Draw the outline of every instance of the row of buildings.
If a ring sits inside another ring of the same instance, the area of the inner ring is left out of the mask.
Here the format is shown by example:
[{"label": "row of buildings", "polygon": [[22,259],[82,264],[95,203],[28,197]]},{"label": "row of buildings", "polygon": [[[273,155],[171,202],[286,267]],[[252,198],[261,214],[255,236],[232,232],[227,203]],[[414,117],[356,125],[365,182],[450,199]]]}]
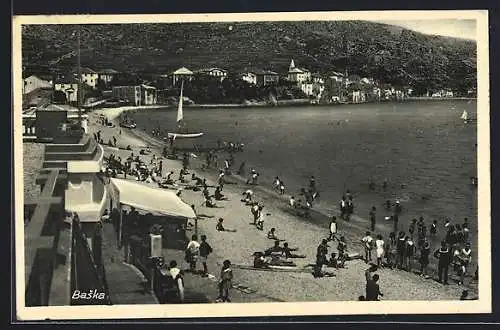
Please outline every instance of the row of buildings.
[{"label": "row of buildings", "polygon": [[[319,101],[321,99],[330,102],[342,101],[357,103],[365,102],[369,98],[382,100],[398,98],[411,95],[411,88],[401,92],[391,87],[382,87],[371,78],[351,75],[334,71],[327,75],[322,75],[312,72],[306,68],[295,66],[295,62],[292,58],[287,72],[279,73],[270,70],[256,69],[238,73],[237,77],[251,85],[258,87],[272,86],[280,82],[286,82],[300,89],[306,96]],[[101,98],[120,100],[127,104],[138,106],[157,104],[158,98],[159,86],[152,82],[131,83],[127,82],[120,83],[115,78],[128,74],[119,72],[113,69],[105,69],[97,71],[84,66],[80,71],[80,81],[84,89],[92,91],[98,90]],[[78,72],[74,70],[67,75],[55,78],[44,75],[31,75],[23,78],[23,93],[26,97],[27,103],[36,106],[37,100],[30,100],[30,94],[39,89],[46,90],[51,89],[55,92],[63,93],[67,103],[76,105],[78,97]],[[186,67],[182,67],[170,73],[156,75],[158,81],[163,81],[162,86],[177,86],[180,81],[192,81],[202,77],[208,77],[217,81],[221,82],[228,78],[228,70],[216,67],[193,70]],[[453,93],[447,90],[432,93],[432,97],[452,97]],[[86,101],[90,103],[99,101],[85,96]],[[329,90],[325,94],[325,89]]]}]

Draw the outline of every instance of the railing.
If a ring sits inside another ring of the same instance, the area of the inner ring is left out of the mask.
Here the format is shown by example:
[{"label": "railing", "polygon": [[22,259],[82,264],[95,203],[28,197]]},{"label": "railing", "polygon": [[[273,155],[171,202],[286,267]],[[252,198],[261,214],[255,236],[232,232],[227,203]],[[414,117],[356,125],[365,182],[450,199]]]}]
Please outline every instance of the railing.
[{"label": "railing", "polygon": [[[50,297],[53,297],[52,286],[54,271],[60,271],[59,266],[64,265],[68,266],[64,259],[59,257],[58,244],[61,238],[61,230],[63,227],[63,199],[59,196],[54,196],[58,177],[60,170],[52,170],[44,183],[43,188],[35,209],[28,223],[25,224],[25,249],[25,302],[26,306],[45,306],[52,305]],[[60,292],[63,301],[69,302],[69,287],[65,287],[65,292]]]},{"label": "railing", "polygon": [[[88,244],[87,238],[82,228],[77,214],[73,219],[72,279],[72,293],[78,292],[79,294],[74,297],[71,302],[72,305],[108,305],[112,303],[107,289],[102,261],[100,256],[101,248],[101,227],[96,228],[96,233],[93,237],[93,250]],[[90,298],[81,298],[81,292],[87,296],[90,292]],[[99,296],[102,292],[103,295]]]}]

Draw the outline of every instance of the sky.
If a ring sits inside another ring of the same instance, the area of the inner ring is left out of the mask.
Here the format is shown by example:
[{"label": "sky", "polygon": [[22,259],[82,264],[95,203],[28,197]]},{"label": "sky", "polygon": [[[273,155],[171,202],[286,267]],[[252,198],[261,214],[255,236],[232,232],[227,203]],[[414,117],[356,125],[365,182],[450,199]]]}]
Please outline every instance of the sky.
[{"label": "sky", "polygon": [[375,22],[400,26],[412,30],[426,34],[445,36],[474,40],[476,40],[476,20],[443,19],[438,20],[378,20]]}]

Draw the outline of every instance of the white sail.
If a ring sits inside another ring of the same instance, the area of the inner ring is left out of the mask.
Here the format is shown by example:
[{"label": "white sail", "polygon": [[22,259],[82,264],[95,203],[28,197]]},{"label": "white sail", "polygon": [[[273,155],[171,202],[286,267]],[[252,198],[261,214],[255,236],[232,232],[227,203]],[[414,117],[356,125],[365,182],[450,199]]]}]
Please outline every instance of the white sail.
[{"label": "white sail", "polygon": [[461,116],[461,119],[464,120],[468,120],[468,112],[465,110],[464,110]]},{"label": "white sail", "polygon": [[178,104],[177,121],[178,125],[183,119],[183,81],[181,85],[181,90]]}]

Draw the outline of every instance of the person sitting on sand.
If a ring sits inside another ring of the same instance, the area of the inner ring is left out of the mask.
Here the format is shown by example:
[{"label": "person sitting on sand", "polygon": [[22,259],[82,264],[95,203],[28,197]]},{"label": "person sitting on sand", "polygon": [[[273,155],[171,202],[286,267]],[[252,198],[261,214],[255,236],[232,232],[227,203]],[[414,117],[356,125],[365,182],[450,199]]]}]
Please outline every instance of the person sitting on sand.
[{"label": "person sitting on sand", "polygon": [[195,173],[192,173],[191,179],[194,181],[196,181],[196,185],[199,186],[201,186],[203,183],[203,179],[200,179],[202,178],[196,176]]},{"label": "person sitting on sand", "polygon": [[337,246],[338,254],[338,258],[343,260],[347,260],[348,256],[347,244],[344,236],[341,236]]},{"label": "person sitting on sand", "polygon": [[282,247],[279,246],[280,243],[277,239],[274,243],[273,247],[269,248],[264,251],[264,255],[270,255],[274,253],[277,254],[281,254],[283,251]]},{"label": "person sitting on sand", "polygon": [[205,200],[205,206],[210,208],[214,208],[216,207],[216,203],[212,201],[211,197],[209,195]]},{"label": "person sitting on sand", "polygon": [[279,240],[276,236],[275,232],[276,230],[275,228],[271,228],[269,232],[267,233],[267,237],[268,239]]},{"label": "person sitting on sand", "polygon": [[222,189],[219,185],[215,190],[214,195],[215,200],[219,201],[223,200],[227,200],[227,198],[223,195],[221,191],[222,191]]},{"label": "person sitting on sand", "polygon": [[253,191],[249,189],[244,192],[243,193],[244,199],[243,199],[240,201],[245,202],[246,205],[250,205],[252,202]]},{"label": "person sitting on sand", "polygon": [[219,231],[225,231],[225,229],[223,225],[223,218],[220,218],[219,217],[218,222],[216,226],[216,230]]},{"label": "person sitting on sand", "polygon": [[174,175],[174,171],[171,171],[167,176],[166,181],[165,179],[165,184],[173,184],[174,182],[174,181],[172,177]]},{"label": "person sitting on sand", "polygon": [[282,252],[284,257],[288,259],[291,258],[306,258],[306,256],[301,254],[293,254],[292,251],[296,251],[299,249],[297,248],[290,248],[288,243],[286,241],[283,245]]}]

